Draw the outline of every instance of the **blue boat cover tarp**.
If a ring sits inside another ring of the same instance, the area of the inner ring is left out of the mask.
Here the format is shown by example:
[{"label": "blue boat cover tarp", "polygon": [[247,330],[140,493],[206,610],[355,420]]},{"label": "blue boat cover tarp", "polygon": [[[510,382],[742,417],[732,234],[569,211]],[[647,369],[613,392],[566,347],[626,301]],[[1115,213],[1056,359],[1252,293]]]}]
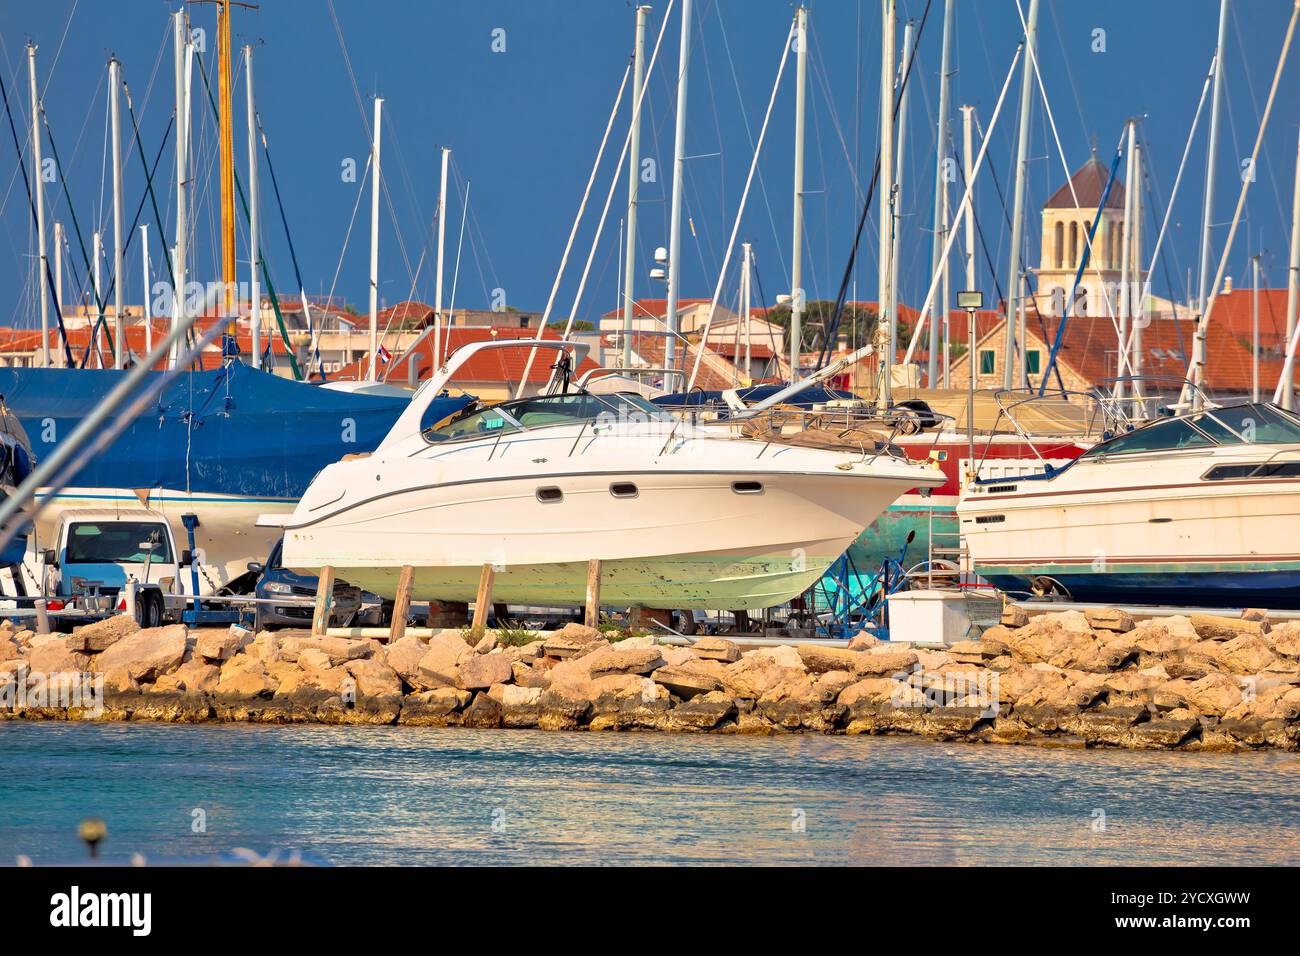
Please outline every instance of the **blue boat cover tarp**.
[{"label": "blue boat cover tarp", "polygon": [[[220,369],[182,372],[161,389],[148,410],[131,422],[114,441],[67,482],[68,487],[148,489],[159,488],[254,497],[298,498],[321,468],[348,454],[374,451],[409,402],[405,397],[374,396],[327,389],[261,372],[238,362]],[[0,395],[27,430],[37,464],[54,450],[129,372],[116,370],[0,368]],[[473,400],[466,396],[435,398],[437,419],[452,414]]]}]

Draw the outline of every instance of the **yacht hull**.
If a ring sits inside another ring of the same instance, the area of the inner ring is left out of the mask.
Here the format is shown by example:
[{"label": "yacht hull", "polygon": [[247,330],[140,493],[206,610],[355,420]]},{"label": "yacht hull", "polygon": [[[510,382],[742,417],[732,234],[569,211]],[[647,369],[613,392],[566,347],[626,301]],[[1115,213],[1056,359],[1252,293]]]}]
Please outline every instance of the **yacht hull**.
[{"label": "yacht hull", "polygon": [[1100,463],[1088,461],[1050,481],[1018,481],[1007,494],[991,490],[965,497],[959,507],[962,531],[979,574],[1004,590],[1025,592],[1048,585],[1081,601],[1213,607],[1300,608],[1300,480],[1204,481],[1202,477],[1213,465],[1263,459],[1263,452],[1247,447],[1244,452],[1226,448],[1211,456],[1180,451],[1161,459],[1153,455]]},{"label": "yacht hull", "polygon": [[[381,493],[314,523],[285,528],[284,565],[308,574],[330,564],[341,579],[381,595],[393,596],[402,565],[413,567],[415,599],[474,601],[483,564],[496,567],[493,600],[509,603],[580,606],[585,600],[588,560],[602,560],[601,602],[608,605],[677,608],[763,608],[786,602],[806,590],[867,526],[908,486],[908,477],[884,478],[849,472],[831,474],[670,472],[665,470],[468,481]],[[561,501],[539,500],[539,485],[563,488]],[[613,486],[636,487],[635,495],[619,497],[610,492]],[[736,492],[737,482],[743,487],[761,486],[761,490]]]}]

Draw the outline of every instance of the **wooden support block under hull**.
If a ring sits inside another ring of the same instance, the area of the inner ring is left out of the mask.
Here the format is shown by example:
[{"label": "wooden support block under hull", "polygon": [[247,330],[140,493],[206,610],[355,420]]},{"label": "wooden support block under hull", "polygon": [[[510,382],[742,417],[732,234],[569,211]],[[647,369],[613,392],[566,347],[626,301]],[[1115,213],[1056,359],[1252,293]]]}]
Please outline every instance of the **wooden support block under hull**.
[{"label": "wooden support block under hull", "polygon": [[335,574],[333,566],[326,566],[319,571],[315,609],[313,617],[312,630],[313,635],[323,636],[328,628],[333,607],[333,593]]},{"label": "wooden support block under hull", "polygon": [[477,637],[482,635],[485,631],[489,612],[492,606],[492,594],[495,577],[495,568],[490,562],[482,566],[476,597],[472,627],[473,634]]},{"label": "wooden support block under hull", "polygon": [[598,559],[591,559],[588,564],[585,607],[584,622],[588,627],[598,627],[600,618],[600,599],[602,562]]},{"label": "wooden support block under hull", "polygon": [[401,568],[392,614],[389,636],[390,643],[399,640],[404,636],[410,607],[414,575],[414,568],[408,564]]}]

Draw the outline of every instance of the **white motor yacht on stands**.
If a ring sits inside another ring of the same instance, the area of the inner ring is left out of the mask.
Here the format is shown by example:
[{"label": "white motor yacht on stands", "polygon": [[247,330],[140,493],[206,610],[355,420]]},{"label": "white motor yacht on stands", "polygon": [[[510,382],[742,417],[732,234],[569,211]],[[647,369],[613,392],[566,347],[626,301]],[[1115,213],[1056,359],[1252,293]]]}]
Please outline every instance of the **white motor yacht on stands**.
[{"label": "white motor yacht on stands", "polygon": [[1006,590],[1030,590],[1090,601],[1212,607],[1300,608],[1300,417],[1271,403],[1219,407],[1158,419],[1094,445],[1071,464],[1032,476],[983,480],[969,487],[958,508],[961,530],[979,575]]},{"label": "white motor yacht on stands", "polygon": [[481,342],[460,348],[418,392],[374,454],[328,465],[315,478],[292,515],[266,518],[284,529],[283,564],[305,573],[331,565],[339,577],[378,594],[393,595],[402,566],[414,568],[414,598],[473,601],[484,564],[496,566],[494,600],[517,604],[580,605],[584,600],[589,559],[601,559],[603,603],[658,608],[763,608],[780,604],[802,593],[892,501],[911,488],[941,486],[945,479],[937,469],[919,466],[886,448],[858,454],[784,445],[698,428],[664,413],[636,394],[600,394],[570,386],[563,370],[545,394],[490,406],[471,406],[444,423],[424,421],[427,406],[474,356],[499,348],[547,348],[559,355],[562,369],[577,367],[589,347],[567,340]]}]

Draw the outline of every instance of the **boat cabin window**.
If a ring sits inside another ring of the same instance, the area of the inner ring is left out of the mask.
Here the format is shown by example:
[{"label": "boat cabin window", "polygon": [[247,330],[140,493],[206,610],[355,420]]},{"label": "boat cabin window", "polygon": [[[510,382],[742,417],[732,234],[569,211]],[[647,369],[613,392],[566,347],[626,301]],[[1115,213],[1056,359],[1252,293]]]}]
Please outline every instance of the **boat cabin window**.
[{"label": "boat cabin window", "polygon": [[437,428],[426,429],[423,434],[427,441],[437,442],[496,435],[518,430],[521,424],[502,412],[496,407],[466,412]]},{"label": "boat cabin window", "polygon": [[103,563],[144,564],[147,554],[152,553],[151,561],[155,563],[168,563],[172,560],[166,528],[162,524],[146,522],[75,522],[69,529],[65,557],[65,564],[99,564]]},{"label": "boat cabin window", "polygon": [[1292,479],[1300,477],[1300,462],[1274,462],[1259,464],[1225,465],[1212,468],[1203,476],[1204,480],[1219,481],[1246,478],[1261,479]]},{"label": "boat cabin window", "polygon": [[423,433],[427,441],[436,442],[498,435],[519,430],[592,421],[602,416],[636,422],[665,419],[665,413],[640,396],[630,394],[596,395],[581,392],[563,395],[543,396],[507,402],[488,408],[467,409],[440,427],[426,429]]},{"label": "boat cabin window", "polygon": [[612,413],[611,405],[588,393],[572,394],[540,397],[507,403],[504,407],[525,429],[557,424],[568,424],[593,419],[602,413]]},{"label": "boat cabin window", "polygon": [[1300,421],[1280,410],[1261,404],[1251,404],[1209,410],[1191,419],[1197,426],[1222,444],[1271,444],[1300,443]]},{"label": "boat cabin window", "polygon": [[1212,440],[1183,419],[1176,419],[1151,424],[1097,445],[1080,457],[1086,458],[1109,455],[1171,450],[1200,446],[1209,446],[1215,444]]}]

